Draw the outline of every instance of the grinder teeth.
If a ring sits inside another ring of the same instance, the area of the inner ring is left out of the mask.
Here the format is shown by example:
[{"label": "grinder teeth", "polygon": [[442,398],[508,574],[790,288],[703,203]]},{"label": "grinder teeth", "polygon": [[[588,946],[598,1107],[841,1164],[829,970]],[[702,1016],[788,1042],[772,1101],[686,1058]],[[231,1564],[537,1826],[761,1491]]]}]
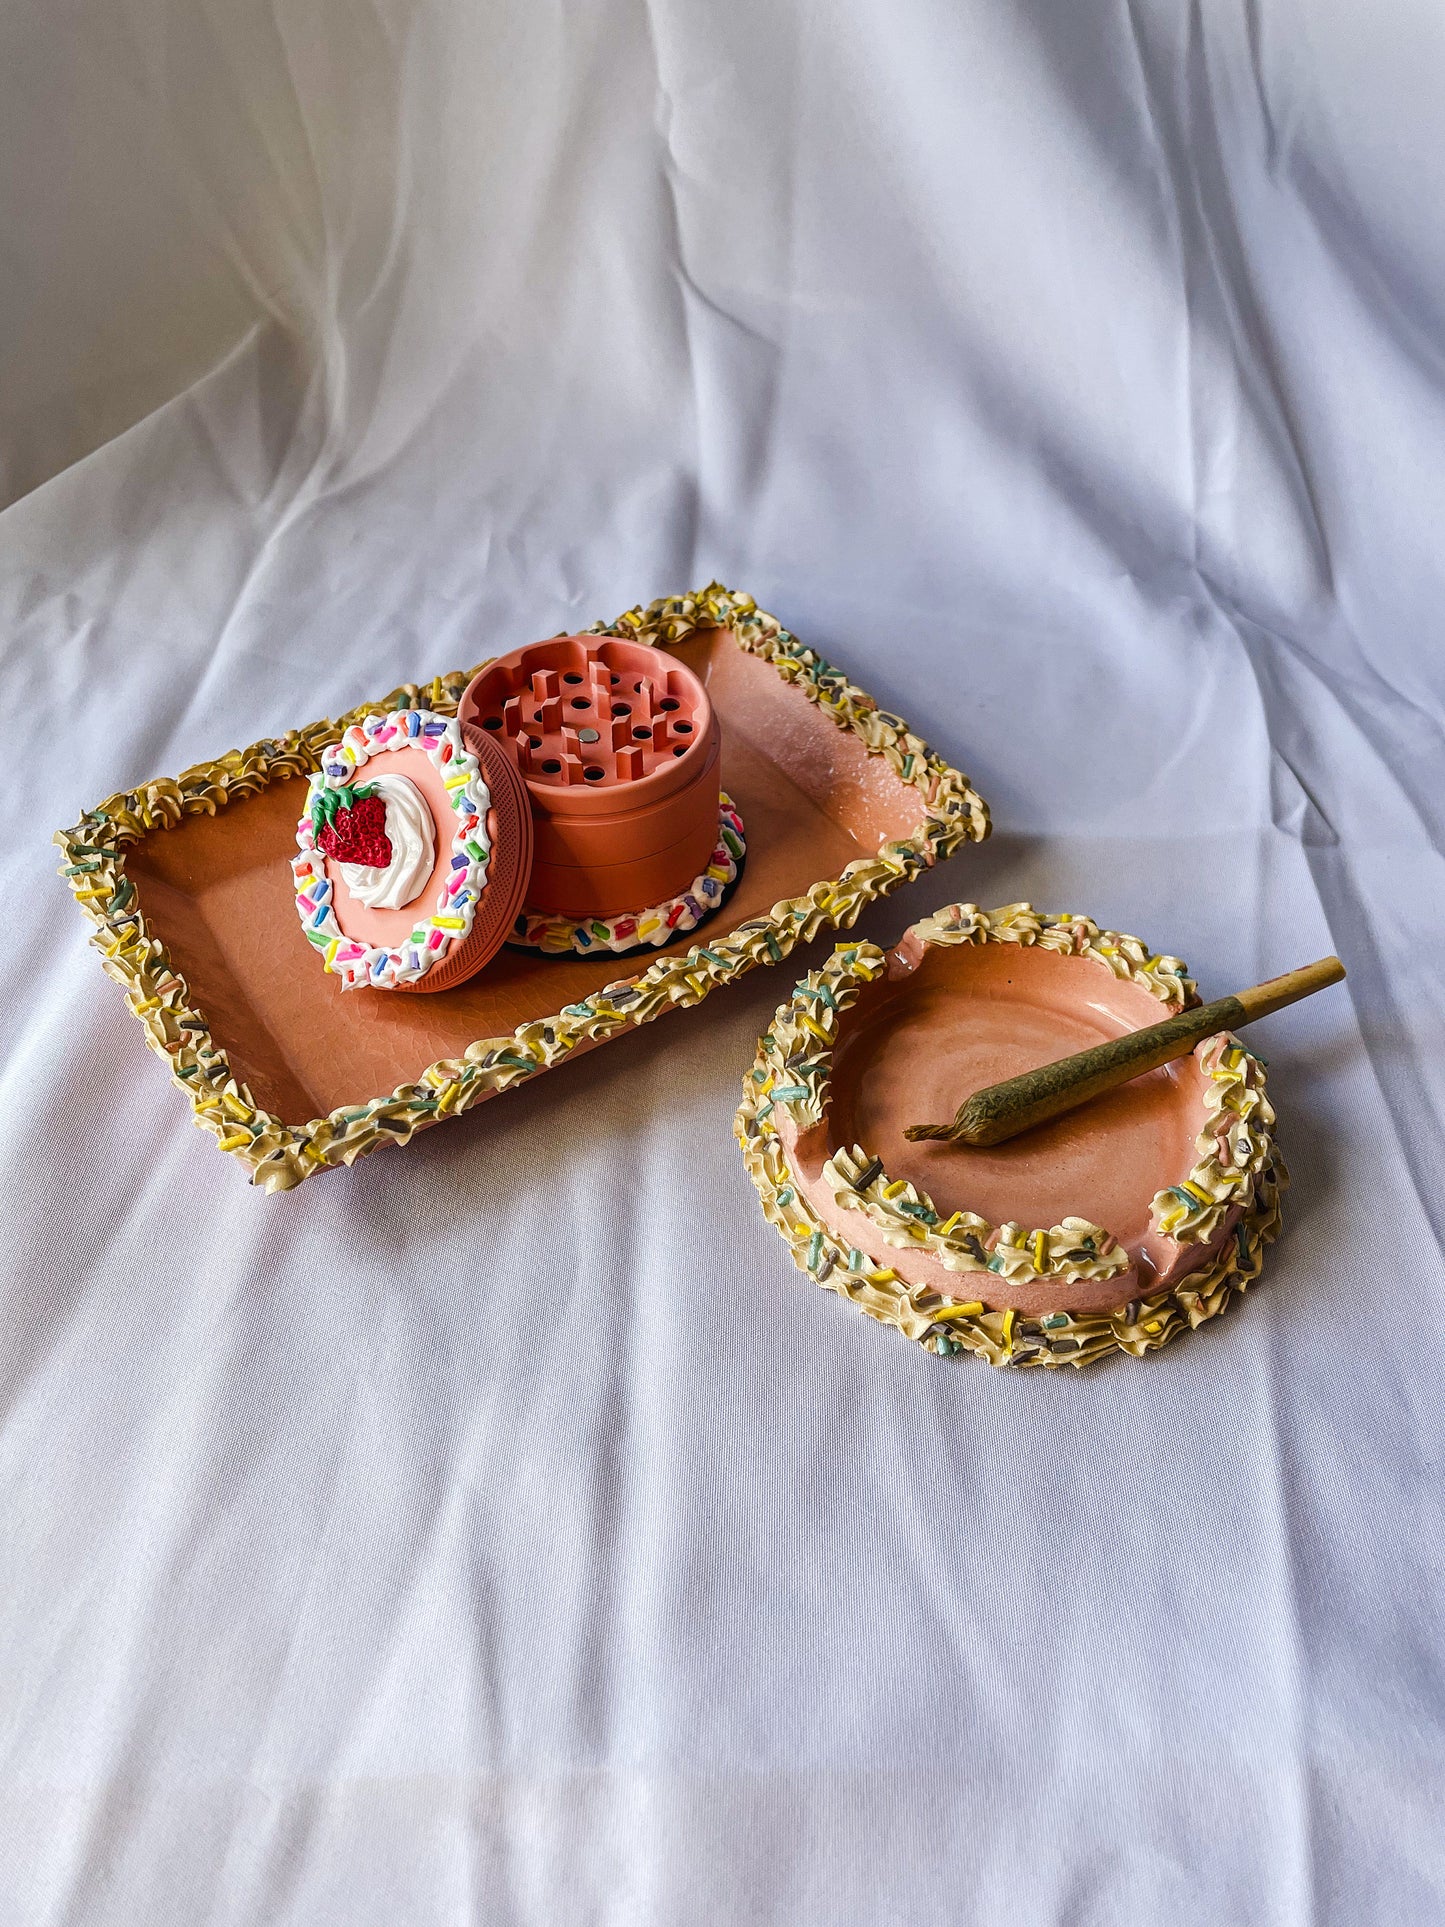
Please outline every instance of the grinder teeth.
[{"label": "grinder teeth", "polygon": [[634,782],[649,773],[664,755],[678,753],[693,742],[691,704],[680,680],[661,664],[658,673],[637,675],[636,669],[618,670],[606,656],[607,639],[589,641],[582,656],[557,667],[531,669],[518,663],[505,696],[500,689],[500,739],[512,748],[522,773],[560,786]]}]

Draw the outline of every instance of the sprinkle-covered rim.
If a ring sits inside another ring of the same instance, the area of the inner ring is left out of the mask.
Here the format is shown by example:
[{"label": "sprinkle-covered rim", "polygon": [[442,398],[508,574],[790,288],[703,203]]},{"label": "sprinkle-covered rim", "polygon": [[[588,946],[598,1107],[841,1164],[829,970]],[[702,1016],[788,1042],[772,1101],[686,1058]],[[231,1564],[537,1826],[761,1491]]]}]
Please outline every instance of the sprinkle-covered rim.
[{"label": "sprinkle-covered rim", "polygon": [[696,928],[717,910],[738,875],[746,852],[744,826],[735,805],[725,792],[720,793],[718,839],[706,868],[682,893],[658,905],[606,918],[573,919],[555,912],[521,911],[508,944],[550,955],[591,955],[600,951],[625,954],[641,949],[663,947]]},{"label": "sprinkle-covered rim", "polygon": [[[297,909],[306,938],[322,956],[325,969],[341,978],[343,988],[392,988],[417,981],[447,957],[468,936],[486,879],[491,847],[485,822],[492,802],[477,759],[465,747],[458,721],[421,708],[404,711],[371,711],[347,727],[339,741],[325,747],[320,768],[309,780],[305,811],[297,825],[298,856],[292,860]],[[326,876],[325,853],[316,846],[315,815],[327,798],[351,791],[356,774],[376,758],[407,748],[421,749],[442,776],[455,817],[448,870],[430,914],[420,914],[405,941],[395,946],[368,944],[345,934],[334,911],[334,889]]]},{"label": "sprinkle-covered rim", "polygon": [[381,702],[362,705],[335,721],[325,719],[109,798],[55,837],[63,856],[61,871],[88,920],[106,972],[122,984],[151,1048],[162,1056],[191,1103],[195,1120],[248,1167],[253,1182],[266,1190],[290,1189],[317,1171],[348,1165],[383,1144],[397,1143],[563,1060],[574,1051],[693,1003],[758,966],[776,963],[827,927],[850,927],[865,904],[886,895],[968,841],[981,841],[990,831],[987,807],[963,774],[934,753],[922,738],[746,596],[714,583],[694,594],[665,597],[591,630],[668,648],[703,630],[727,629],[737,647],[762,660],[889,766],[920,798],[917,829],[715,938],[655,961],[554,1015],[525,1023],[506,1036],[475,1040],[462,1055],[436,1061],[413,1083],[301,1125],[289,1124],[258,1105],[234,1071],[166,949],[148,928],[124,860],[127,846],[194,813],[212,813],[286,778],[315,773],[326,748],[371,709],[452,715],[476,667],[396,690]]},{"label": "sprinkle-covered rim", "polygon": [[[800,1132],[821,1123],[827,1111],[838,1016],[886,966],[886,956],[875,944],[843,944],[778,1010],[745,1081],[734,1128],[766,1216],[785,1237],[801,1270],[936,1351],[974,1350],[995,1363],[1082,1364],[1113,1349],[1142,1353],[1214,1315],[1259,1272],[1259,1253],[1278,1228],[1278,1193],[1287,1179],[1272,1140],[1274,1114],[1264,1093],[1264,1067],[1229,1035],[1208,1040],[1195,1051],[1208,1075],[1205,1126],[1196,1140],[1198,1159],[1185,1184],[1157,1193],[1151,1204],[1151,1224],[1180,1242],[1209,1242],[1236,1206],[1242,1214],[1217,1258],[1171,1288],[1107,1314],[1048,1313],[1037,1318],[986,1309],[981,1301],[912,1285],[840,1239],[799,1191],[777,1131],[780,1114]],[[1053,1279],[1062,1286],[1127,1270],[1127,1254],[1106,1229],[1072,1216],[1045,1230],[992,1224],[972,1213],[956,1212],[945,1221],[924,1191],[888,1176],[880,1160],[856,1146],[832,1154],[822,1171],[837,1205],[863,1213],[891,1246],[926,1250],[948,1273]],[[1141,942],[1076,915],[1043,916],[1021,903],[990,913],[961,903],[922,921],[909,933],[927,944],[1019,943],[1087,958],[1149,989],[1171,1012],[1199,1000],[1179,959],[1152,955]]]}]

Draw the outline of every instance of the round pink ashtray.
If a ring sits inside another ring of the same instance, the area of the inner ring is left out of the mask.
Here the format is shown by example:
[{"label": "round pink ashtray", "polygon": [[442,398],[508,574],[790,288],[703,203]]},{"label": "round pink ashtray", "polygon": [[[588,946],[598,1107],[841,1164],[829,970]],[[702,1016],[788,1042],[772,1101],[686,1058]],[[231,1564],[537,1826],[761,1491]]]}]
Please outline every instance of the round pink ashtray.
[{"label": "round pink ashtray", "polygon": [[971,1091],[1150,1023],[1197,1000],[1182,963],[1078,915],[1042,916],[1024,904],[991,913],[958,904],[913,927],[887,956],[871,944],[846,944],[780,1008],[747,1081],[737,1132],[766,1210],[811,1275],[936,1350],[975,1349],[999,1362],[1081,1363],[1107,1349],[1147,1350],[1218,1311],[1258,1271],[1259,1249],[1275,1228],[1280,1179],[1261,1062],[1227,1034],[1068,1115],[991,1149],[906,1139],[907,1125],[949,1117]]}]

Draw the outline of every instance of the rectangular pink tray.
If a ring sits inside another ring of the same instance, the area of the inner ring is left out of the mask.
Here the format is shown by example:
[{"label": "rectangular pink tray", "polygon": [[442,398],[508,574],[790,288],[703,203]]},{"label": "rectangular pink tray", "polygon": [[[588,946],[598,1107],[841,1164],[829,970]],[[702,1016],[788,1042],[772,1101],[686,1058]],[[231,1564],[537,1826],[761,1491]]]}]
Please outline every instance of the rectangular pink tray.
[{"label": "rectangular pink tray", "polygon": [[743,597],[714,586],[698,595],[665,599],[600,628],[667,647],[705,680],[723,728],[723,786],[740,808],[748,841],[745,870],[725,908],[693,936],[642,958],[553,958],[506,949],[471,981],[429,997],[343,992],[298,936],[289,866],[306,777],[349,721],[379,706],[454,711],[470,670],[417,687],[110,799],[57,839],[66,853],[65,875],[97,931],[92,938],[202,1122],[265,1189],[281,1189],[422,1129],[675,1007],[689,1007],[758,964],[777,962],[825,926],[850,926],[862,907],[989,828],[986,808],[965,779],[843,675]]}]

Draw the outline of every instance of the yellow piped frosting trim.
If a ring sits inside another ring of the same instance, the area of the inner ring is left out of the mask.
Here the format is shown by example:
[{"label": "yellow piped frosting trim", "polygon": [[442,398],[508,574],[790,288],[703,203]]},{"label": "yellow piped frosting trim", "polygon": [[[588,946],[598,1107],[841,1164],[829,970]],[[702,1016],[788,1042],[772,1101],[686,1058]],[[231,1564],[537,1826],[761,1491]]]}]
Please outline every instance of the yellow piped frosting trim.
[{"label": "yellow piped frosting trim", "polygon": [[[866,1185],[858,1182],[877,1166],[860,1146],[837,1152],[824,1163],[821,1171],[839,1207],[859,1211],[875,1224],[889,1245],[925,1250],[949,1271],[1011,1277],[1025,1274],[1074,1281],[1109,1277],[1128,1268],[1128,1255],[1103,1228],[1072,1215],[1049,1229],[1029,1230],[1011,1221],[996,1229],[976,1213],[956,1212],[943,1222],[928,1196],[907,1182],[887,1183],[886,1174],[874,1175]],[[997,1237],[991,1249],[985,1241]]]},{"label": "yellow piped frosting trim", "polygon": [[1209,1040],[1196,1053],[1210,1081],[1205,1094],[1207,1122],[1195,1142],[1200,1157],[1184,1184],[1159,1192],[1151,1203],[1153,1227],[1181,1243],[1211,1241],[1230,1209],[1247,1203],[1271,1153],[1275,1114],[1265,1091],[1265,1072],[1262,1062],[1228,1033]]},{"label": "yellow piped frosting trim", "polygon": [[946,906],[913,926],[910,933],[926,944],[946,946],[992,942],[1011,943],[1092,958],[1118,978],[1140,983],[1169,1008],[1171,1013],[1198,1001],[1195,983],[1178,957],[1154,954],[1136,937],[1100,928],[1091,918],[1073,913],[1041,913],[1024,901],[986,912],[970,902]]},{"label": "yellow piped frosting trim", "polygon": [[968,841],[981,841],[989,832],[988,809],[965,777],[815,651],[808,649],[748,597],[714,583],[694,594],[662,598],[592,630],[668,647],[704,629],[730,628],[739,646],[763,659],[896,772],[920,796],[922,823],[913,836],[886,841],[879,850],[716,938],[655,962],[551,1016],[533,1020],[505,1036],[475,1040],[461,1056],[433,1063],[413,1084],[298,1126],[287,1124],[257,1104],[233,1070],[163,945],[147,928],[124,860],[127,845],[196,813],[211,814],[282,779],[314,774],[325,750],[376,708],[453,715],[475,668],[404,686],[382,699],[255,744],[107,799],[54,838],[64,854],[61,871],[91,925],[104,969],[123,985],[151,1049],[167,1060],[173,1080],[188,1094],[195,1121],[248,1166],[253,1183],[269,1191],[290,1189],[318,1171],[348,1165],[386,1143],[398,1143],[594,1043],[701,999],[759,965],[774,964],[827,927],[850,927],[862,909]]}]

